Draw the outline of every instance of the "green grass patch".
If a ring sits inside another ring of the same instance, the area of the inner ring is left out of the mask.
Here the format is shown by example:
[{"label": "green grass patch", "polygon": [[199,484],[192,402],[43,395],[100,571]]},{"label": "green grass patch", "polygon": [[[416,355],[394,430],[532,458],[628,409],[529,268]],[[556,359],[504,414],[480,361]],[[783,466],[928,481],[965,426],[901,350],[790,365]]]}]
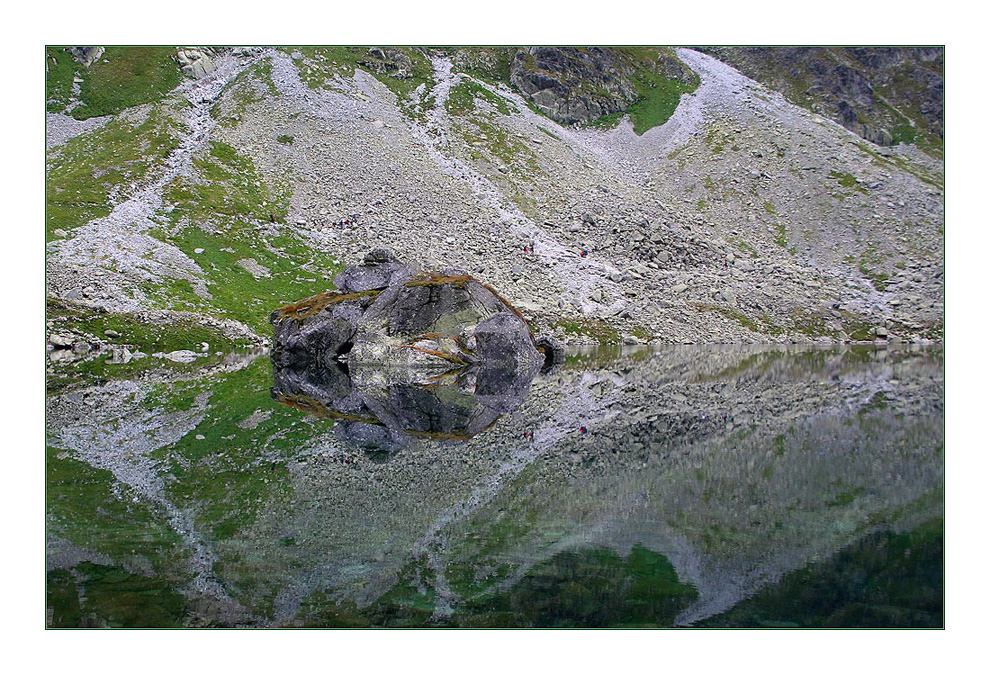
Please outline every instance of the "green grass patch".
[{"label": "green grass patch", "polygon": [[[166,352],[190,348],[203,342],[209,342],[212,351],[220,350],[227,351],[239,346],[216,329],[202,324],[191,318],[176,318],[166,323],[156,323],[132,313],[106,313],[95,310],[87,306],[49,297],[46,301],[46,318],[56,320],[57,330],[73,329],[148,353],[159,351]],[[107,330],[118,332],[119,337],[110,338],[104,337]]]},{"label": "green grass patch", "polygon": [[193,165],[199,173],[199,180],[179,177],[165,187],[164,198],[175,206],[169,217],[176,223],[184,216],[194,223],[208,223],[215,229],[238,229],[250,223],[270,221],[273,215],[276,221],[284,222],[288,212],[289,188],[284,186],[269,187],[257,172],[251,159],[238,153],[232,146],[218,141],[211,141],[208,152],[193,159]]},{"label": "green grass patch", "polygon": [[741,311],[734,308],[704,303],[692,303],[696,310],[700,312],[714,312],[734,321],[744,328],[755,333],[774,335],[779,335],[783,333],[783,329],[775,324],[764,314],[755,319],[750,317]]},{"label": "green grass patch", "polygon": [[502,47],[430,47],[452,54],[455,72],[462,72],[487,82],[510,84],[511,66],[513,58],[517,48],[504,46]]},{"label": "green grass patch", "polygon": [[446,104],[446,108],[449,114],[461,116],[472,114],[475,110],[475,99],[483,99],[491,104],[502,114],[507,116],[517,112],[504,98],[493,93],[481,85],[468,79],[464,79],[451,89]]},{"label": "green grass patch", "polygon": [[513,172],[531,178],[535,172],[542,172],[535,155],[528,145],[516,139],[498,124],[488,121],[481,116],[462,117],[459,122],[454,122],[452,129],[463,138],[469,156],[473,159],[490,159],[492,156],[499,159]]},{"label": "green grass patch", "polygon": [[876,290],[884,293],[888,287],[888,281],[890,277],[886,272],[876,270],[870,268],[865,265],[861,265],[859,269],[862,275],[867,278]]},{"label": "green grass patch", "polygon": [[789,244],[786,227],[783,223],[778,223],[776,226],[776,234],[774,240],[780,247],[787,249]]},{"label": "green grass patch", "polygon": [[[159,286],[154,294],[162,304],[171,301],[171,309],[185,309],[202,313],[214,313],[243,322],[262,335],[270,333],[269,314],[276,308],[333,287],[330,278],[343,267],[324,253],[314,249],[293,234],[263,235],[249,229],[213,235],[193,225],[174,234],[154,233],[158,237],[175,245],[198,262],[204,272],[211,299],[197,297],[190,288],[176,294],[176,288],[165,285]],[[267,275],[254,276],[240,261],[250,261],[268,270]],[[199,248],[204,250],[200,255],[193,252]]]},{"label": "green grass patch", "polygon": [[[887,168],[895,168],[908,173],[926,184],[941,190],[944,189],[944,177],[930,172],[926,169],[895,154],[883,155],[872,149],[868,143],[862,142],[856,142],[857,147],[873,159],[874,164]],[[925,150],[932,154],[931,148]]]},{"label": "green grass patch", "polygon": [[299,53],[301,58],[294,59],[303,81],[312,89],[331,87],[336,76],[353,77],[355,70],[359,68],[371,74],[395,94],[404,113],[411,116],[422,114],[410,105],[413,92],[421,85],[425,84],[427,91],[434,86],[431,63],[424,50],[414,47],[399,48],[409,59],[411,66],[403,76],[387,61],[372,55],[370,47],[342,46],[338,47],[301,47],[285,48],[290,53]]},{"label": "green grass patch", "polygon": [[829,178],[837,181],[844,188],[856,190],[864,194],[868,193],[867,189],[860,184],[852,174],[832,170],[829,175]]},{"label": "green grass patch", "polygon": [[81,78],[79,98],[80,104],[69,113],[77,119],[115,114],[127,108],[160,100],[179,85],[182,77],[176,57],[176,48],[167,46],[147,47],[107,47],[105,53],[87,69],[78,64],[63,48],[49,47],[46,52],[48,63],[55,64],[46,75],[46,91],[49,111],[64,110],[70,98],[73,77]]},{"label": "green grass patch", "polygon": [[222,97],[212,106],[211,115],[217,122],[217,128],[230,128],[236,126],[245,116],[249,107],[268,98],[276,98],[280,96],[272,78],[272,64],[267,61],[261,61],[238,74],[235,78],[226,85]]},{"label": "green grass patch", "polygon": [[284,222],[288,212],[289,188],[283,186],[269,187],[261,178],[250,159],[228,144],[213,141],[206,152],[192,160],[200,175],[198,180],[180,178],[166,186],[164,196],[174,207],[168,215],[175,227],[151,232],[153,236],[176,246],[197,262],[204,272],[210,299],[198,297],[188,281],[168,279],[144,289],[162,307],[205,313],[214,313],[243,322],[264,336],[270,331],[268,316],[273,309],[333,287],[330,278],[343,267],[325,252],[317,250],[295,234],[279,230],[269,221]]},{"label": "green grass patch", "polygon": [[813,338],[822,337],[839,338],[838,330],[832,324],[832,317],[822,312],[803,308],[792,311],[791,315],[795,332],[803,334]]},{"label": "green grass patch", "polygon": [[628,108],[635,134],[642,135],[651,128],[664,124],[673,114],[679,103],[681,95],[695,91],[700,83],[700,78],[684,66],[688,75],[685,81],[666,75],[658,62],[664,57],[680,64],[672,50],[640,47],[618,47],[613,49],[634,67],[630,78],[639,96],[639,100]]},{"label": "green grass patch", "polygon": [[118,118],[101,128],[71,139],[63,146],[50,151],[46,158],[46,241],[53,240],[55,228],[68,230],[109,214],[112,209],[109,199],[110,191],[119,187],[118,200],[122,200],[132,192],[131,184],[139,185],[151,177],[153,171],[162,167],[165,158],[178,146],[179,125],[162,106],[152,109],[142,121],[134,123]]},{"label": "green grass patch", "polygon": [[898,144],[902,143],[909,144],[915,143],[918,137],[917,128],[910,124],[903,124],[892,127],[890,131],[894,144]]},{"label": "green grass patch", "polygon": [[[173,318],[164,322],[152,322],[135,314],[99,312],[89,307],[49,297],[46,302],[46,319],[55,321],[54,333],[74,330],[113,345],[127,347],[132,353],[140,351],[148,355],[185,349],[200,352],[202,342],[208,343],[211,355],[218,351],[226,353],[235,349],[252,345],[236,343],[219,331],[192,318]],[[111,354],[105,352],[85,360],[53,363],[55,373],[46,379],[48,393],[58,392],[68,386],[88,382],[133,377],[151,368],[176,372],[193,372],[207,364],[219,362],[219,357],[212,356],[187,364],[148,358],[133,360],[127,363],[106,363]],[[117,337],[106,337],[107,330],[119,333]]]},{"label": "green grass patch", "polygon": [[618,330],[599,319],[583,318],[561,320],[551,326],[551,328],[558,328],[568,335],[592,338],[596,342],[605,345],[616,345],[621,344],[621,335]]},{"label": "green grass patch", "polygon": [[716,126],[710,126],[705,138],[705,142],[707,146],[713,153],[718,154],[723,152],[730,139],[727,134]]},{"label": "green grass patch", "polygon": [[738,238],[729,238],[727,241],[741,251],[753,258],[757,258],[760,257],[758,251],[752,246],[746,242]]}]

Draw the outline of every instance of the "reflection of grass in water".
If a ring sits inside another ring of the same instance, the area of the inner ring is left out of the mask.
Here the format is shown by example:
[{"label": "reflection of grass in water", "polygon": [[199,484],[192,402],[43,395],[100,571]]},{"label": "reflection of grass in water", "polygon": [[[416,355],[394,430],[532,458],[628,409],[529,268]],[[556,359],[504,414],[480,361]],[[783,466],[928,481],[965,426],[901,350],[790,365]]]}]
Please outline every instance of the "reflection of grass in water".
[{"label": "reflection of grass in water", "polygon": [[182,541],[154,509],[138,499],[130,488],[118,484],[110,471],[96,468],[62,454],[61,450],[49,447],[46,453],[46,511],[51,531],[81,547],[97,551],[118,561],[128,561],[139,557],[161,571],[174,568],[183,558],[177,551]]},{"label": "reflection of grass in water", "polygon": [[[555,627],[578,626],[600,627],[671,626],[677,614],[697,598],[694,587],[679,581],[672,565],[665,557],[640,546],[634,546],[626,558],[606,548],[565,551],[531,569],[527,575],[507,591],[483,595],[455,608],[453,617],[439,625],[466,627]],[[434,605],[432,591],[424,584],[426,572],[413,562],[401,572],[397,583],[370,606],[359,610],[352,602],[338,603],[327,593],[314,594],[304,603],[303,612],[307,626],[429,626]]]},{"label": "reflection of grass in water", "polygon": [[320,591],[312,594],[302,602],[300,614],[304,626],[319,627],[420,627],[431,625],[431,619],[435,606],[435,593],[429,585],[433,581],[434,573],[425,564],[422,557],[409,561],[399,574],[397,582],[370,606],[361,609],[352,601],[340,601],[335,599],[332,592]]},{"label": "reflection of grass in water", "polygon": [[78,592],[75,577],[62,569],[48,573],[48,607],[51,614],[51,627],[60,628],[93,627],[155,628],[180,627],[187,610],[184,597],[173,589],[170,581],[133,574],[120,567],[99,565],[88,562],[82,562],[73,569],[82,593]]},{"label": "reflection of grass in water", "polygon": [[841,551],[829,561],[812,564],[788,574],[778,583],[743,601],[729,611],[700,623],[704,627],[927,627],[944,626],[943,613],[944,568],[943,559],[943,520],[939,517],[908,533],[880,532],[868,536]]},{"label": "reflection of grass in water", "polygon": [[462,626],[591,627],[671,626],[676,615],[698,597],[694,587],[679,581],[672,564],[663,556],[637,545],[625,559],[609,549],[590,549],[561,552],[530,570],[524,578],[506,592],[472,601],[465,612],[454,617]]}]

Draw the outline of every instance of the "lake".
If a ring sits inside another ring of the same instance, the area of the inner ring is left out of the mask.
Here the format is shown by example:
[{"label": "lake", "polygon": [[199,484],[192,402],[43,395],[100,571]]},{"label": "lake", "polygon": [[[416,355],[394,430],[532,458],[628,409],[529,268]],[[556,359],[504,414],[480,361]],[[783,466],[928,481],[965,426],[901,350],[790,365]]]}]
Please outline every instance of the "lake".
[{"label": "lake", "polygon": [[114,380],[62,390],[48,397],[46,479],[47,625],[53,627],[264,627],[943,627],[944,400],[943,349],[939,346],[687,346],[569,349],[563,363],[529,381],[515,381],[494,373],[452,374],[403,383],[400,376],[341,369],[297,374],[275,373],[265,354],[230,354],[204,374],[178,372],[166,381]]}]

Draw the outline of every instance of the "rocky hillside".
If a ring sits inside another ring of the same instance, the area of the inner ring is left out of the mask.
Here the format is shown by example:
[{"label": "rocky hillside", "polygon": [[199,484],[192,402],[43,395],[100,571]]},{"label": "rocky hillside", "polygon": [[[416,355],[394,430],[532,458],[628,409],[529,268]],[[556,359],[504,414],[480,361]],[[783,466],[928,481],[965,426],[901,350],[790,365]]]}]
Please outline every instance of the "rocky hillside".
[{"label": "rocky hillside", "polygon": [[874,143],[886,146],[902,143],[916,143],[930,153],[940,155],[943,145],[944,49],[940,47],[890,47],[876,48],[854,47],[796,47],[780,48],[758,47],[716,47],[704,50],[736,67],[746,75],[782,92],[789,100],[826,116]]},{"label": "rocky hillside", "polygon": [[[822,99],[828,116],[851,108],[870,125],[889,130],[893,144],[852,125],[856,134],[698,50],[629,48],[145,48],[47,49],[48,121],[46,259],[50,344],[70,362],[110,347],[134,353],[164,352],[163,335],[190,335],[190,344],[260,344],[269,340],[271,309],[331,289],[334,273],[375,248],[386,248],[420,268],[457,267],[498,289],[536,327],[569,342],[776,342],[941,339],[943,319],[943,167],[933,140],[941,135],[940,56],[925,51],[827,50],[828,59],[790,54],[787,66],[809,83],[805,91],[830,93],[830,75],[851,67],[853,88]],[[757,67],[761,54],[713,52],[774,85]],[[897,132],[892,111],[901,111],[916,134]],[[888,64],[902,67],[913,88],[902,87]]]}]

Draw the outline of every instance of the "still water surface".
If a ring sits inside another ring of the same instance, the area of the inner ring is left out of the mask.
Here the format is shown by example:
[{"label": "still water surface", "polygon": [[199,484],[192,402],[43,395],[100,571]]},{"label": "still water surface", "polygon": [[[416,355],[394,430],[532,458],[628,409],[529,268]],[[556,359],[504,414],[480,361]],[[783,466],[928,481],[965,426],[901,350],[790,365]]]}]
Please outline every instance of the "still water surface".
[{"label": "still water surface", "polygon": [[47,403],[47,622],[51,627],[120,626],[775,627],[935,627],[943,625],[944,378],[941,347],[683,347],[571,351],[562,367],[521,382],[485,372],[410,385],[375,372],[274,373],[266,356],[237,355],[222,372],[165,382],[115,381],[58,392]]}]

